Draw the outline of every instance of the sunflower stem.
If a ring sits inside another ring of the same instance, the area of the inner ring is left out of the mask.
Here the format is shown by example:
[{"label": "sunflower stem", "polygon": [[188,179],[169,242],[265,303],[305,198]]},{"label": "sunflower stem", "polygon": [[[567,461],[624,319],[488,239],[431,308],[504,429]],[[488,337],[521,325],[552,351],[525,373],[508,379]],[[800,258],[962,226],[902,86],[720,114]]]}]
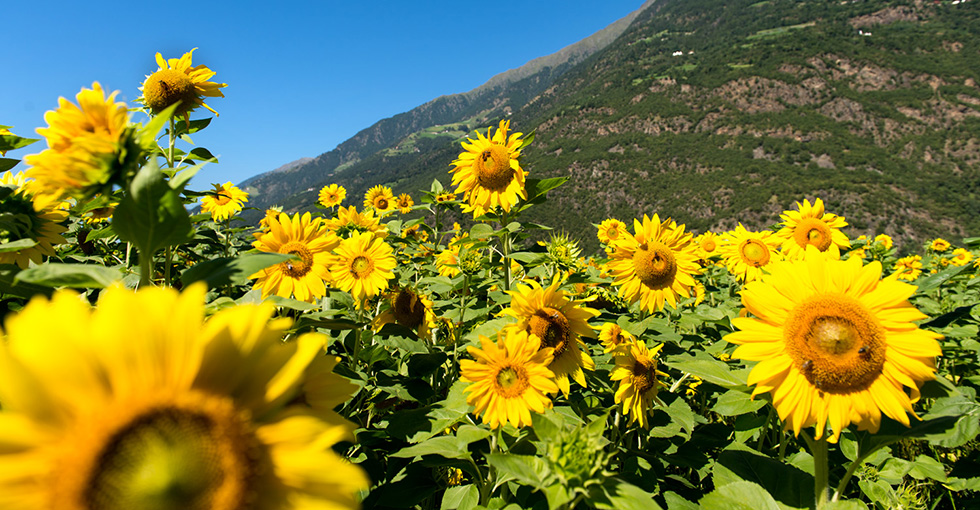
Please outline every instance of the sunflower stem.
[{"label": "sunflower stem", "polygon": [[510,291],[511,277],[511,268],[509,256],[510,254],[510,232],[507,228],[509,223],[506,213],[502,218],[502,227],[503,233],[501,238],[502,250],[503,254],[502,258],[502,262],[504,270],[504,291]]},{"label": "sunflower stem", "polygon": [[818,439],[811,439],[806,432],[801,432],[801,434],[809,445],[814,461],[814,483],[816,510],[822,510],[827,507],[830,501],[829,496],[829,480],[828,447],[826,437],[821,437]]},{"label": "sunflower stem", "polygon": [[139,253],[140,277],[139,286],[140,288],[152,285],[152,279],[153,265],[152,256],[146,256],[142,253]]}]

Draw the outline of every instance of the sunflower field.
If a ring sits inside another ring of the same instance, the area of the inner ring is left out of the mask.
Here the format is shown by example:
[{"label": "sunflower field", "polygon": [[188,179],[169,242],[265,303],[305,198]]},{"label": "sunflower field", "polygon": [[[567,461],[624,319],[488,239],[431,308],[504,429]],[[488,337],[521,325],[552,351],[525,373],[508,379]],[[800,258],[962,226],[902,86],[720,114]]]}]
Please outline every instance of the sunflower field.
[{"label": "sunflower field", "polygon": [[375,508],[470,509],[960,509],[980,506],[979,316],[978,237],[957,246],[939,238],[911,254],[900,253],[888,236],[854,232],[817,197],[801,197],[765,230],[691,233],[664,211],[636,211],[635,217],[596,219],[595,230],[602,252],[583,255],[576,239],[521,218],[563,183],[565,178],[542,178],[520,161],[532,139],[503,120],[469,135],[455,161],[446,161],[447,179],[413,195],[378,184],[363,197],[349,197],[341,184],[325,186],[308,213],[269,209],[257,227],[239,219],[249,195],[229,182],[200,187],[194,176],[215,158],[191,139],[207,128],[224,84],[211,81],[216,72],[192,61],[193,50],[176,59],[157,58],[134,106],[119,102],[98,83],[57,104],[37,130],[48,146],[20,159],[5,157],[36,142],[0,125],[0,302],[4,313],[0,349],[0,509],[236,510]]}]

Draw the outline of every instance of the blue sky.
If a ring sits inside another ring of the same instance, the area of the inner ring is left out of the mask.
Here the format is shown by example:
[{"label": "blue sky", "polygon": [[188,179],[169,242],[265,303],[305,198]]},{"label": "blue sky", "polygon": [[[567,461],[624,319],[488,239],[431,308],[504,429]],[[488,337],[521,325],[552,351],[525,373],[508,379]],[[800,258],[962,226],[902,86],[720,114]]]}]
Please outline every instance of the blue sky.
[{"label": "blue sky", "polygon": [[[328,151],[375,121],[404,112],[439,96],[472,90],[496,74],[553,52],[586,37],[640,7],[642,0],[583,0],[468,2],[464,1],[230,2],[167,2],[87,3],[38,0],[34,2],[14,2],[4,7],[4,51],[0,61],[0,124],[14,126],[14,134],[36,138],[35,128],[44,126],[43,113],[56,107],[59,95],[73,100],[79,90],[97,80],[108,90],[120,90],[119,98],[132,106],[144,78],[156,70],[155,53],[175,59],[196,46],[193,64],[205,64],[217,73],[212,81],[227,83],[224,97],[205,101],[221,115],[193,140],[219,157],[220,164],[206,166],[191,182],[194,189],[208,189],[211,182],[240,181],[302,157],[313,157]],[[45,148],[43,140],[27,148],[7,153],[16,159]],[[210,112],[200,109],[192,119]]]}]

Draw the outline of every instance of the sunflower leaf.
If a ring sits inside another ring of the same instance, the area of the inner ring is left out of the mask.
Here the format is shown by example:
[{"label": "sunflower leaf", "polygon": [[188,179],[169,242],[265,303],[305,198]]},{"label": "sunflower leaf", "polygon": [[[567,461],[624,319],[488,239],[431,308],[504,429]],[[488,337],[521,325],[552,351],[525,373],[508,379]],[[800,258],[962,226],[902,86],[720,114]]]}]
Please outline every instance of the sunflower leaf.
[{"label": "sunflower leaf", "polygon": [[5,158],[0,157],[0,172],[6,171],[16,166],[20,161],[19,159]]},{"label": "sunflower leaf", "polygon": [[930,276],[918,279],[915,284],[918,288],[916,293],[923,294],[941,286],[949,280],[962,272],[967,268],[972,266],[968,264],[963,266],[953,266]]},{"label": "sunflower leaf", "polygon": [[243,283],[253,274],[267,267],[297,258],[293,255],[274,253],[248,253],[235,257],[221,257],[196,264],[184,271],[181,275],[181,281],[185,286],[198,281],[204,281],[210,289],[226,285]]},{"label": "sunflower leaf", "polygon": [[0,135],[0,151],[6,151],[21,148],[37,142],[39,139],[24,138],[16,135]]},{"label": "sunflower leaf", "polygon": [[165,179],[155,160],[151,159],[137,174],[130,185],[128,191],[117,207],[113,215],[113,226],[121,239],[135,244],[142,257],[151,257],[162,248],[184,242],[192,237],[193,231],[189,216],[178,191],[171,188]]},{"label": "sunflower leaf", "polygon": [[54,287],[85,288],[105,288],[121,280],[123,276],[118,269],[95,265],[85,264],[75,264],[53,263],[48,262],[22,271],[14,276],[14,283],[23,282],[39,285]]}]

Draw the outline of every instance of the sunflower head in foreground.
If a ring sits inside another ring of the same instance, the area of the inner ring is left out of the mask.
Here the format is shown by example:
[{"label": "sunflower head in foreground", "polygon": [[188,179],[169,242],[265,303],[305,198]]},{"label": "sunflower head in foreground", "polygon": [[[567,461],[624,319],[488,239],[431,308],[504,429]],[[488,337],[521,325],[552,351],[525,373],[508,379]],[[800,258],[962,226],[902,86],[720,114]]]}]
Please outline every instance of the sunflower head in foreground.
[{"label": "sunflower head in foreground", "polygon": [[[324,336],[312,333],[284,343],[282,339],[290,320],[273,318],[273,305],[228,307],[204,322],[205,286],[199,285],[179,294],[172,289],[148,288],[135,293],[118,287],[104,291],[95,309],[73,292],[60,290],[49,300],[39,296],[5,323],[6,342],[0,343],[0,443],[0,507],[7,509],[156,509],[271,510],[301,505],[329,508],[357,508],[357,493],[370,485],[364,471],[334,454],[331,445],[352,438],[353,426],[330,409],[346,400],[351,384],[326,370],[310,370],[323,355]],[[333,387],[333,393],[319,391],[317,406],[289,405],[307,384],[312,388]]]},{"label": "sunflower head in foreground", "polygon": [[522,133],[509,133],[509,120],[502,120],[496,132],[491,135],[492,128],[488,128],[487,137],[478,131],[476,140],[468,138],[461,146],[465,149],[452,164],[455,168],[451,170],[453,184],[457,186],[456,193],[464,193],[463,212],[472,212],[475,218],[494,211],[498,206],[505,213],[510,211],[520,198],[527,198],[525,187],[526,172],[520,167],[518,160],[521,154]]},{"label": "sunflower head in foreground", "polygon": [[201,211],[211,214],[213,221],[223,221],[229,219],[242,211],[244,203],[248,202],[248,198],[249,194],[235,186],[230,181],[223,184],[213,184],[214,190],[210,191],[208,195],[202,197],[201,204]]},{"label": "sunflower head in foreground", "polygon": [[639,422],[640,426],[645,428],[649,426],[648,416],[654,401],[662,404],[657,397],[659,389],[665,386],[658,378],[668,376],[657,369],[658,365],[657,355],[662,347],[662,343],[650,351],[642,342],[634,340],[626,344],[616,352],[615,359],[616,366],[610,373],[610,380],[620,382],[614,397],[615,403],[622,404],[623,414],[629,416],[629,423]]},{"label": "sunflower head in foreground", "polygon": [[385,324],[394,323],[415,331],[420,339],[426,339],[435,323],[436,317],[433,310],[434,304],[428,297],[409,287],[397,288],[386,294],[387,308],[373,320],[372,326],[376,331],[381,329]]},{"label": "sunflower head in foreground", "polygon": [[475,360],[460,360],[461,380],[471,383],[465,388],[467,403],[475,407],[474,414],[481,416],[483,422],[495,429],[509,423],[515,427],[532,425],[531,411],[542,413],[553,406],[548,394],[558,392],[552,371],[548,368],[552,355],[552,348],[541,347],[539,338],[524,331],[505,329],[499,336],[496,343],[484,336],[480,336],[481,348],[471,346],[466,349]]},{"label": "sunflower head in foreground", "polygon": [[628,234],[626,224],[618,219],[613,218],[609,218],[604,220],[598,225],[597,238],[603,244],[608,246],[617,241]]},{"label": "sunflower head in foreground", "polygon": [[394,278],[393,268],[397,265],[392,248],[382,240],[369,233],[358,233],[347,239],[342,240],[339,245],[330,256],[328,263],[331,280],[337,288],[352,295],[359,308],[363,308],[368,300],[388,288],[388,280]]},{"label": "sunflower head in foreground", "polygon": [[69,229],[61,224],[68,218],[68,214],[61,206],[61,201],[50,195],[33,195],[26,187],[27,181],[22,173],[14,174],[8,171],[0,175],[0,186],[6,187],[4,196],[0,200],[0,213],[7,219],[0,226],[0,240],[4,243],[29,239],[36,243],[32,246],[13,251],[0,252],[0,264],[15,264],[25,270],[31,263],[40,264],[44,257],[50,257],[55,255],[54,245],[62,244],[67,242],[61,234]]},{"label": "sunflower head in foreground", "polygon": [[781,243],[781,249],[787,259],[799,259],[805,256],[807,246],[814,246],[820,252],[829,253],[836,258],[840,258],[841,249],[850,247],[850,243],[847,237],[840,229],[848,225],[844,218],[831,213],[825,213],[823,199],[817,198],[812,205],[807,199],[796,203],[798,210],[794,211],[790,210],[784,211],[781,215],[783,227],[776,233],[776,237]]},{"label": "sunflower head in foreground", "polygon": [[555,375],[556,382],[564,394],[568,395],[570,387],[569,378],[573,379],[583,387],[587,385],[583,370],[594,370],[595,364],[588,354],[588,349],[580,337],[594,337],[595,333],[587,321],[599,315],[598,311],[581,305],[582,301],[569,299],[563,290],[558,289],[562,281],[556,277],[550,287],[544,288],[533,280],[527,285],[518,285],[516,289],[510,292],[512,299],[509,307],[502,310],[499,314],[514,317],[518,322],[507,327],[516,330],[525,331],[541,339],[541,347],[553,349],[553,358],[548,367]]},{"label": "sunflower head in foreground", "polygon": [[739,345],[732,357],[759,362],[748,376],[748,384],[756,386],[752,396],[771,391],[773,404],[787,428],[798,434],[802,428],[815,425],[817,438],[822,437],[828,425],[831,430],[829,440],[836,442],[843,430],[852,423],[873,433],[879,429],[882,413],[908,426],[913,402],[918,399],[920,383],[934,378],[936,356],[941,355],[938,334],[917,328],[916,321],[927,318],[907,301],[917,288],[893,278],[881,279],[882,267],[876,260],[864,266],[860,259],[835,260],[811,248],[804,260],[777,263],[761,280],[748,283],[742,292],[742,304],[755,317],[739,317],[731,321],[740,330],[726,336],[725,340]]},{"label": "sunflower head in foreground", "polygon": [[160,53],[156,54],[157,71],[147,77],[140,89],[143,93],[140,99],[154,114],[159,113],[174,104],[180,103],[174,112],[174,116],[183,117],[185,122],[189,122],[189,113],[198,106],[202,106],[216,115],[219,114],[204,102],[203,97],[225,97],[220,89],[228,85],[209,81],[216,73],[203,64],[192,67],[192,55],[196,47],[179,58],[165,60]]},{"label": "sunflower head in foreground", "polygon": [[406,214],[411,212],[414,205],[415,205],[414,201],[411,196],[407,193],[403,193],[395,198],[395,207],[399,209],[402,214]]},{"label": "sunflower head in foreground", "polygon": [[700,273],[697,252],[690,233],[686,233],[683,225],[679,226],[669,219],[662,221],[656,213],[653,218],[644,215],[643,221],[634,220],[634,235],[627,234],[623,239],[613,245],[615,249],[610,255],[610,260],[605,267],[607,273],[614,278],[620,296],[632,303],[639,301],[641,308],[651,312],[661,310],[666,302],[676,309],[678,297],[690,297],[689,289],[695,285],[694,275]]},{"label": "sunflower head in foreground", "polygon": [[126,103],[114,101],[118,91],[111,93],[107,98],[100,84],[96,81],[89,90],[84,88],[76,95],[77,105],[63,97],[59,99],[59,108],[45,113],[46,128],[38,128],[37,132],[46,138],[48,148],[40,153],[25,156],[24,162],[32,167],[26,171],[31,191],[38,195],[49,195],[59,198],[68,196],[83,199],[108,190],[114,184],[123,184],[124,174],[135,171],[141,153],[134,139]]},{"label": "sunflower head in foreground", "polygon": [[772,237],[772,231],[753,232],[746,229],[739,223],[735,229],[722,237],[719,251],[730,273],[743,283],[758,279],[769,266],[782,258],[778,250],[779,241]]},{"label": "sunflower head in foreground", "polygon": [[346,197],[346,189],[343,187],[336,184],[330,184],[320,189],[318,196],[318,203],[324,207],[330,208],[340,205]]},{"label": "sunflower head in foreground", "polygon": [[391,188],[386,186],[378,185],[369,189],[365,194],[364,205],[365,208],[372,208],[382,215],[387,212],[394,210],[396,206],[394,197]]},{"label": "sunflower head in foreground", "polygon": [[282,213],[276,218],[270,219],[268,231],[255,232],[256,241],[251,244],[258,251],[293,255],[297,258],[267,267],[253,274],[249,278],[256,279],[254,286],[262,290],[262,298],[274,295],[288,298],[293,297],[299,301],[313,302],[326,295],[326,282],[330,281],[327,263],[331,251],[339,245],[339,239],[325,227],[321,218],[311,218],[311,213],[290,215]]}]

